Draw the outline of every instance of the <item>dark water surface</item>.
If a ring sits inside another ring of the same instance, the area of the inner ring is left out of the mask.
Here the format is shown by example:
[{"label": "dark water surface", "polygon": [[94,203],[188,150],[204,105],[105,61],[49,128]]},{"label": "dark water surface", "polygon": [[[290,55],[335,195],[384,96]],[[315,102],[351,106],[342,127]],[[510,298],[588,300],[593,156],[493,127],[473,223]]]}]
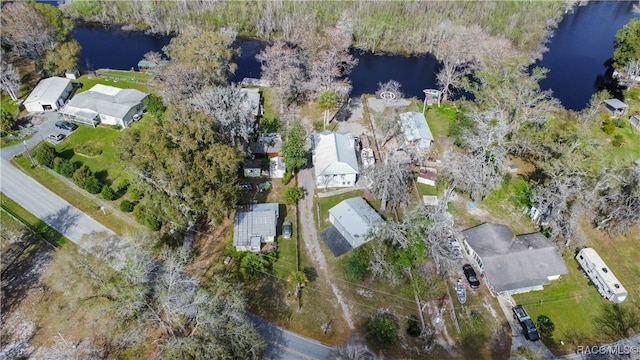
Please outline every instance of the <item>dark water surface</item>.
[{"label": "dark water surface", "polygon": [[[551,71],[541,85],[544,89],[551,89],[566,108],[576,110],[584,108],[593,93],[601,88],[604,76],[608,68],[605,62],[612,57],[615,33],[635,16],[632,12],[633,1],[590,2],[587,6],[575,7],[574,13],[566,15],[548,45],[549,50],[535,66],[546,67]],[[132,68],[137,69],[137,62],[150,50],[162,52],[162,48],[171,40],[169,36],[159,37],[139,32],[128,32],[115,28],[79,26],[73,30],[73,35],[82,47],[80,67],[86,69],[110,68],[128,70]],[[353,86],[352,96],[376,92],[379,83],[394,80],[399,81],[406,96],[422,98],[422,89],[436,87],[435,75],[438,65],[436,59],[430,55],[407,57],[396,55],[379,55],[363,52],[353,52],[360,61],[350,75]],[[235,45],[241,49],[241,55],[235,60],[239,68],[230,81],[239,82],[245,77],[260,78],[260,65],[254,58],[266,45],[257,39],[238,39]]]}]

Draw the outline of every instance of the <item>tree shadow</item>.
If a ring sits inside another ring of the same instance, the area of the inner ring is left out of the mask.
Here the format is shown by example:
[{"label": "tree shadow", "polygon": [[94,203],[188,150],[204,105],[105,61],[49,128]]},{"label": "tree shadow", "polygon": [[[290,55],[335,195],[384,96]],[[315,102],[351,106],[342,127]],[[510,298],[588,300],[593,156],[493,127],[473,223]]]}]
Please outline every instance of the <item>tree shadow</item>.
[{"label": "tree shadow", "polygon": [[313,267],[305,267],[303,270],[304,273],[307,278],[310,282],[316,281],[318,277],[318,273],[317,270]]},{"label": "tree shadow", "polygon": [[8,252],[3,249],[2,260],[6,267],[1,274],[3,281],[1,292],[2,300],[0,306],[0,312],[3,314],[8,314],[24,300],[30,290],[40,285],[40,280],[41,274],[52,259],[53,253],[50,247],[43,241],[31,238],[24,246],[20,247],[14,252]]},{"label": "tree shadow", "polygon": [[58,156],[63,158],[69,160],[75,155],[75,153],[73,149],[69,148],[70,149],[65,149],[59,152],[58,151]]},{"label": "tree shadow", "polygon": [[69,205],[67,205],[56,212],[49,215],[42,219],[43,222],[60,233],[60,234],[64,234],[68,232],[73,226],[75,226],[78,219],[82,214],[78,211],[72,211],[75,209]]},{"label": "tree shadow", "polygon": [[106,185],[110,185],[110,182],[108,178],[108,173],[106,170],[102,170],[95,173],[94,174],[95,176],[101,184]]}]

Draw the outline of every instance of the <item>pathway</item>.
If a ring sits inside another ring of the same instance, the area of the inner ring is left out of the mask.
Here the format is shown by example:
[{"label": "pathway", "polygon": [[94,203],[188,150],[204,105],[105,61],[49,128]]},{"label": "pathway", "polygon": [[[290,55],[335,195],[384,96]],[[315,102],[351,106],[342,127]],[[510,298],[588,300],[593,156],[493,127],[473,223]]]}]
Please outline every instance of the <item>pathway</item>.
[{"label": "pathway", "polygon": [[318,266],[321,273],[331,284],[331,288],[343,312],[343,316],[350,329],[355,329],[355,327],[350,312],[349,307],[344,300],[341,292],[335,284],[331,283],[326,260],[321,250],[314,220],[315,219],[314,212],[313,196],[315,189],[315,180],[313,168],[307,168],[299,171],[297,175],[298,185],[307,190],[307,193],[299,203],[300,219],[302,238],[311,257]]}]

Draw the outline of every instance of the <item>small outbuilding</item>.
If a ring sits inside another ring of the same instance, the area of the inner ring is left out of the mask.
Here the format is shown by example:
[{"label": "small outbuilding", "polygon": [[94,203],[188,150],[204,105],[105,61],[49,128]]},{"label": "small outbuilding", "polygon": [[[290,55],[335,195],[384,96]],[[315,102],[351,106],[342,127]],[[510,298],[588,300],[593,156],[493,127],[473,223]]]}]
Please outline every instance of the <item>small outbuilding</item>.
[{"label": "small outbuilding", "polygon": [[383,226],[384,222],[382,218],[367,202],[363,197],[356,197],[344,200],[329,210],[329,218],[330,222],[349,243],[354,248],[358,247],[370,240],[373,232]]},{"label": "small outbuilding", "polygon": [[279,157],[276,157],[270,158],[269,176],[276,179],[279,178],[283,178],[285,173],[286,169],[283,157],[277,156]]},{"label": "small outbuilding", "polygon": [[613,117],[619,117],[625,114],[628,109],[629,106],[623,102],[617,99],[613,98],[613,99],[606,100],[605,103],[607,110],[611,113]]},{"label": "small outbuilding", "polygon": [[563,274],[567,274],[568,270],[558,248],[540,232],[515,236],[507,225],[485,223],[463,231],[464,241],[465,246],[470,256],[481,271],[490,290],[495,294],[513,294],[522,293],[534,290],[542,290],[544,286],[557,279]]},{"label": "small outbuilding", "polygon": [[279,203],[263,203],[261,204],[244,205],[237,208],[234,220],[234,228],[233,245],[237,251],[243,251],[260,252],[262,245],[274,243],[276,235],[276,226],[279,215]]},{"label": "small outbuilding", "polygon": [[262,161],[259,159],[248,159],[244,161],[243,168],[243,172],[245,177],[261,177]]},{"label": "small outbuilding", "polygon": [[280,133],[268,133],[266,134],[261,134],[256,141],[249,142],[249,149],[252,155],[258,158],[271,157],[275,157],[282,156],[282,148],[283,142]]},{"label": "small outbuilding", "polygon": [[630,116],[629,120],[635,130],[640,130],[640,112],[638,112],[631,116]]},{"label": "small outbuilding", "polygon": [[67,70],[65,73],[65,78],[72,80],[75,80],[79,78],[80,76],[80,72],[76,69],[72,69],[74,70]]},{"label": "small outbuilding", "polygon": [[23,103],[25,109],[29,112],[37,112],[58,110],[62,108],[66,101],[73,91],[73,87],[69,79],[60,77],[50,77],[40,81]]},{"label": "small outbuilding", "polygon": [[436,186],[437,176],[437,170],[434,168],[424,168],[419,171],[417,179],[417,182],[420,183],[431,186]]}]

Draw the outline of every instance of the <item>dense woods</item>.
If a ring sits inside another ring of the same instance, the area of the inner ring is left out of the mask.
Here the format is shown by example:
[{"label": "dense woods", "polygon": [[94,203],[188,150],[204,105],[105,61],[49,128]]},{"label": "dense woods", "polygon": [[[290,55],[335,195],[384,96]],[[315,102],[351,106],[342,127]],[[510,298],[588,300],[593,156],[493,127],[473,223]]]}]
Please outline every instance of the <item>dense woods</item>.
[{"label": "dense woods", "polygon": [[477,25],[488,35],[506,39],[516,48],[527,54],[538,51],[549,29],[554,27],[564,12],[572,6],[573,1],[517,2],[436,1],[400,2],[345,2],[267,1],[263,2],[165,1],[133,1],[119,2],[104,0],[94,0],[68,3],[63,8],[65,13],[73,18],[112,24],[121,24],[149,30],[153,33],[181,33],[189,24],[204,30],[228,27],[243,35],[256,36],[263,38],[283,38],[294,43],[301,43],[321,30],[334,26],[342,20],[348,20],[353,30],[355,47],[366,51],[404,53],[411,54],[433,52],[439,29],[444,23],[462,26]]}]

